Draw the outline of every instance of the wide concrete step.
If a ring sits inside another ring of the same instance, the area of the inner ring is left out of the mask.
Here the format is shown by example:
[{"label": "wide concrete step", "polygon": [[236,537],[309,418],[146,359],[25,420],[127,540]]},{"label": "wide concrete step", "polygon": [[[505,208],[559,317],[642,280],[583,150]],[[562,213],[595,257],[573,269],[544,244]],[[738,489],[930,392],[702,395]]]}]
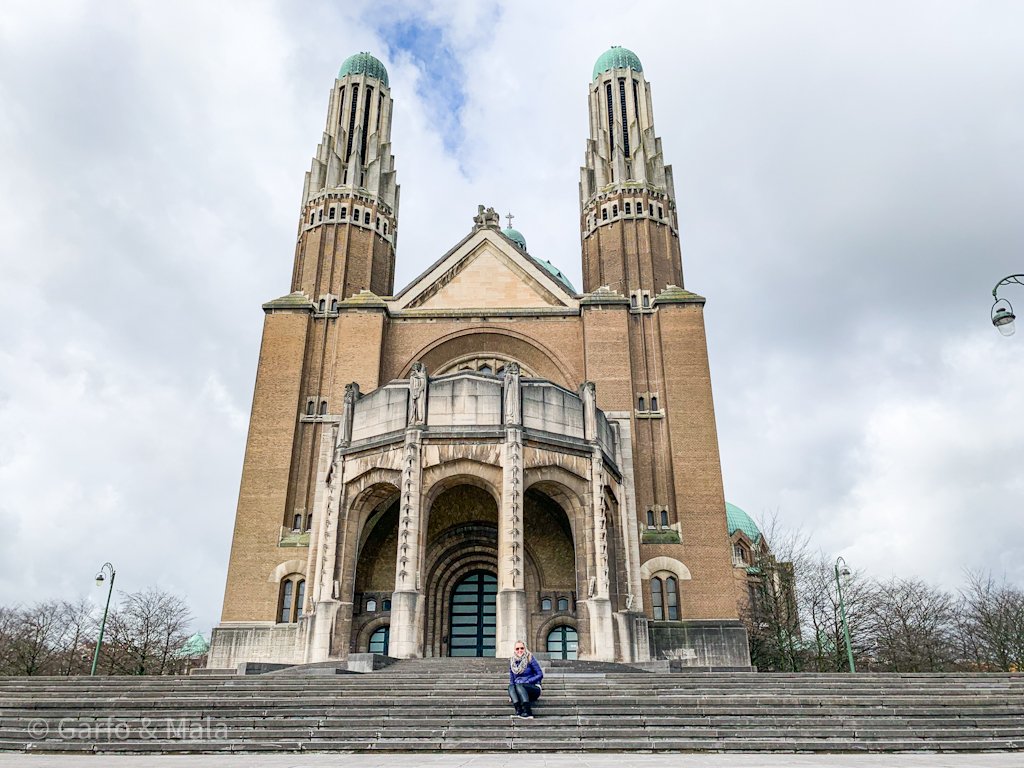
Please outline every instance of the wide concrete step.
[{"label": "wide concrete step", "polygon": [[548,676],[532,722],[511,717],[504,689],[507,682],[504,660],[422,660],[398,663],[366,675],[308,676],[280,674],[237,678],[0,678],[0,750],[59,752],[250,752],[459,750],[464,751],[843,751],[971,751],[1024,749],[1024,675],[754,675],[747,673],[668,674],[617,670],[576,664]]}]

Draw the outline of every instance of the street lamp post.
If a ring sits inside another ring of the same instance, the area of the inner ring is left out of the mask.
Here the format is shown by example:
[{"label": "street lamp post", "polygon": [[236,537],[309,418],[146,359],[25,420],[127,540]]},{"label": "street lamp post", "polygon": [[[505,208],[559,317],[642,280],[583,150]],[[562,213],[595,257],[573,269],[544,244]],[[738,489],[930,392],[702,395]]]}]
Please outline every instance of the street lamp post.
[{"label": "street lamp post", "polygon": [[993,325],[1005,336],[1012,336],[1015,331],[1014,323],[1015,317],[1012,306],[1008,300],[999,298],[998,293],[999,288],[1005,285],[1015,284],[1024,286],[1024,274],[1014,274],[1004,278],[997,283],[992,292],[994,302],[990,313]]},{"label": "street lamp post", "polygon": [[96,585],[100,587],[109,575],[109,584],[108,593],[101,623],[99,634],[94,653],[90,675],[95,675],[103,639],[110,601],[116,575],[116,571],[110,562],[104,563],[96,577]]},{"label": "street lamp post", "polygon": [[843,595],[841,583],[841,576],[849,576],[851,572],[842,556],[837,558],[834,568],[842,625],[850,672],[855,674],[855,667]]}]

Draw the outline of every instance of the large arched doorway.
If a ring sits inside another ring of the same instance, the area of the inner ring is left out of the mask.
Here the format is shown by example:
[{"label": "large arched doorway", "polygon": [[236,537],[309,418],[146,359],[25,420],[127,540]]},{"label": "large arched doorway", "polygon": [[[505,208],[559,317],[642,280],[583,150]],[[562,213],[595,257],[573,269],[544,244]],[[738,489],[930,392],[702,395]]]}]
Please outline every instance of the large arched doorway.
[{"label": "large arched doorway", "polygon": [[455,585],[450,600],[449,655],[455,657],[495,657],[497,576],[489,571],[479,570],[469,574]]}]

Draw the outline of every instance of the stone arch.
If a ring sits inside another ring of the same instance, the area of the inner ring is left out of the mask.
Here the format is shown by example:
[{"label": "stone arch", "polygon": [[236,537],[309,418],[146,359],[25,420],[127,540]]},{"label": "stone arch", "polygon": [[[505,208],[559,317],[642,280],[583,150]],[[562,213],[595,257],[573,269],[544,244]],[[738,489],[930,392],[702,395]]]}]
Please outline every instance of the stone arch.
[{"label": "stone arch", "polygon": [[275,583],[279,582],[288,575],[295,574],[301,574],[305,577],[306,566],[307,564],[305,560],[293,559],[281,563],[272,570],[268,578],[268,582]]},{"label": "stone arch", "polygon": [[546,465],[527,468],[524,473],[524,493],[532,490],[544,493],[564,510],[570,525],[574,546],[579,550],[582,543],[578,533],[581,521],[586,519],[586,502],[590,489],[588,481],[559,466]]},{"label": "stone arch", "polygon": [[442,540],[437,543],[443,547],[441,551],[434,553],[426,568],[427,600],[424,633],[424,654],[430,656],[447,656],[447,646],[445,639],[448,633],[451,592],[460,580],[474,571],[486,571],[497,574],[497,527],[489,525],[475,526],[462,526],[442,532]]},{"label": "stone arch", "polygon": [[655,574],[659,572],[667,572],[676,576],[679,581],[691,580],[691,576],[690,572],[686,565],[680,561],[666,556],[658,556],[648,560],[640,567],[640,575],[642,580],[648,580]]},{"label": "stone arch", "polygon": [[576,618],[564,615],[555,615],[543,622],[537,629],[535,633],[532,649],[546,653],[547,649],[546,643],[548,634],[555,628],[563,625],[572,627],[579,635],[579,623]]},{"label": "stone arch", "polygon": [[369,621],[358,630],[353,642],[355,650],[355,652],[362,653],[368,652],[368,646],[370,637],[375,631],[383,626],[389,626],[391,621],[389,616],[380,616]]},{"label": "stone arch", "polygon": [[562,357],[542,343],[519,331],[487,325],[476,325],[446,335],[432,341],[420,348],[406,360],[393,378],[407,378],[412,364],[417,361],[424,362],[428,371],[441,370],[471,352],[485,349],[496,355],[519,361],[540,377],[562,385],[570,389],[574,389],[580,377]]},{"label": "stone arch", "polygon": [[480,488],[489,493],[500,510],[503,482],[502,469],[498,466],[471,459],[462,458],[429,467],[422,472],[421,493],[423,515],[420,529],[425,532],[428,528],[431,511],[434,502],[441,493],[461,485],[470,485]]}]

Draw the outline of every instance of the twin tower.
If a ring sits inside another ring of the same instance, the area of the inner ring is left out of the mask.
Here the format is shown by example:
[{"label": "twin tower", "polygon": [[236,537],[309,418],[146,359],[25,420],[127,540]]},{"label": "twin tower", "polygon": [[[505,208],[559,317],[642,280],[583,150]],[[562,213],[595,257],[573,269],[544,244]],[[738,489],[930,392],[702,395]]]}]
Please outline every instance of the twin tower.
[{"label": "twin tower", "polygon": [[299,663],[332,660],[353,666],[371,652],[399,657],[508,655],[516,639],[553,657],[632,662],[667,657],[702,666],[749,666],[736,600],[741,580],[732,567],[704,331],[703,298],[684,289],[673,178],[654,128],[651,90],[636,54],[615,46],[596,60],[589,88],[590,131],[579,185],[583,286],[577,291],[550,261],[530,254],[519,231],[501,228],[495,211],[479,206],[470,232],[399,293],[394,286],[400,200],[391,141],[393,103],[386,68],[367,52],[345,59],[331,92],[325,131],[305,179],[290,293],[264,305],[265,321],[221,623],[214,633],[209,666],[228,667],[243,662]]}]

